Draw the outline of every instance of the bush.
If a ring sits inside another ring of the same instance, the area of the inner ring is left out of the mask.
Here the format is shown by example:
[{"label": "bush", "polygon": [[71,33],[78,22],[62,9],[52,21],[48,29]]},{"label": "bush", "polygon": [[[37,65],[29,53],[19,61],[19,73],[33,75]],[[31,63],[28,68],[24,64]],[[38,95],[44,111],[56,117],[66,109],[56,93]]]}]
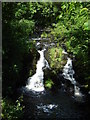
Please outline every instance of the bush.
[{"label": "bush", "polygon": [[22,119],[23,115],[22,109],[23,111],[24,106],[21,105],[22,100],[22,96],[17,100],[16,100],[15,104],[10,101],[10,99],[6,99],[6,98],[3,99],[1,104],[2,108],[2,115],[1,113],[2,120],[15,120]]},{"label": "bush", "polygon": [[52,80],[48,78],[49,79],[45,81],[45,87],[49,88],[50,90],[52,88],[52,84],[53,86],[54,84]]}]

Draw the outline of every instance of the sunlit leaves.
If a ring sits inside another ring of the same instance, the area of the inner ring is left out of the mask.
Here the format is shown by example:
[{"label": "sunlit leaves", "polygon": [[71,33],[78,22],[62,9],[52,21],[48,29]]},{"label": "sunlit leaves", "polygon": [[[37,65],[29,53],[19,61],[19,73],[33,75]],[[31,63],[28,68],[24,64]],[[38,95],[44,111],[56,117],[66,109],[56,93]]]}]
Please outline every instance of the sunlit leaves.
[{"label": "sunlit leaves", "polygon": [[65,3],[61,8],[64,10],[66,7]]},{"label": "sunlit leaves", "polygon": [[90,20],[86,21],[88,22],[85,22],[83,26],[84,30],[90,30],[90,26],[89,23],[90,25]]},{"label": "sunlit leaves", "polygon": [[81,16],[82,15],[87,14],[88,9],[86,8],[82,8],[80,11]]},{"label": "sunlit leaves", "polygon": [[53,81],[52,80],[48,78],[48,81],[47,79],[45,83],[45,87],[46,87],[50,89],[52,86],[53,85],[54,85]]},{"label": "sunlit leaves", "polygon": [[8,118],[8,120],[17,119],[21,119],[22,117],[22,111],[24,107],[24,106],[21,105],[22,99],[22,95],[18,100],[17,99],[15,104],[13,104],[10,100],[4,99],[3,99],[1,104],[2,108],[2,114],[1,115],[3,119],[7,120]]}]

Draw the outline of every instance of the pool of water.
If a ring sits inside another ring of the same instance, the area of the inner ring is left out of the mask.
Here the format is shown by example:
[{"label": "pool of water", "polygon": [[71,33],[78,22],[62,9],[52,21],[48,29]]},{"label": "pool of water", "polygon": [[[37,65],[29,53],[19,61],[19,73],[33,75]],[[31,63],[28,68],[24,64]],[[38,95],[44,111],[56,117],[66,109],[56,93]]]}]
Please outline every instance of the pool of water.
[{"label": "pool of water", "polygon": [[73,97],[69,95],[61,89],[55,92],[49,91],[48,90],[46,91],[40,92],[40,93],[29,91],[25,89],[22,90],[22,91],[24,98],[24,106],[25,104],[24,112],[24,116],[23,120],[29,120],[36,119],[34,120],[45,119],[70,119],[68,120],[72,119],[76,119],[75,120],[79,119],[86,120],[90,118],[89,114],[90,114],[89,110],[89,106],[82,102],[79,102],[75,101],[74,97]]}]

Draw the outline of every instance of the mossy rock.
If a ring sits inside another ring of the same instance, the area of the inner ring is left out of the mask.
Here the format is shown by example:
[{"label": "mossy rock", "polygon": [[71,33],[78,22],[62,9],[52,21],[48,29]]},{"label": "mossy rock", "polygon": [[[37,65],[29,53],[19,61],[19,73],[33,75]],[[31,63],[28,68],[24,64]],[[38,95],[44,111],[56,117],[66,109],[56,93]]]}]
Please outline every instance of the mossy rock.
[{"label": "mossy rock", "polygon": [[36,66],[38,59],[39,61],[40,55],[36,49],[34,49],[32,53],[32,58],[31,69],[29,65],[30,71],[29,72],[29,76],[31,76],[35,73],[36,69]]},{"label": "mossy rock", "polygon": [[48,49],[45,55],[47,60],[48,60],[50,66],[52,70],[56,71],[60,70],[59,71],[62,69],[63,69],[63,68],[66,63],[67,59],[67,55],[66,55],[61,52],[64,50],[60,47],[53,47],[49,49]]}]

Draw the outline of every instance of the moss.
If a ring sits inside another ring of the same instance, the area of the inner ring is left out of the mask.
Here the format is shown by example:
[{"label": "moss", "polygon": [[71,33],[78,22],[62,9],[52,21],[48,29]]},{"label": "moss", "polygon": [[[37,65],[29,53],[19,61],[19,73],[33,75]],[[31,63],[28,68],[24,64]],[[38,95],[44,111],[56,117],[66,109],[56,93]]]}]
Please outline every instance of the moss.
[{"label": "moss", "polygon": [[66,63],[66,59],[64,54],[62,53],[63,49],[60,47],[52,47],[52,48],[48,50],[48,57],[47,55],[49,63],[49,64],[52,70],[54,70],[56,72],[61,69],[63,68]]}]

